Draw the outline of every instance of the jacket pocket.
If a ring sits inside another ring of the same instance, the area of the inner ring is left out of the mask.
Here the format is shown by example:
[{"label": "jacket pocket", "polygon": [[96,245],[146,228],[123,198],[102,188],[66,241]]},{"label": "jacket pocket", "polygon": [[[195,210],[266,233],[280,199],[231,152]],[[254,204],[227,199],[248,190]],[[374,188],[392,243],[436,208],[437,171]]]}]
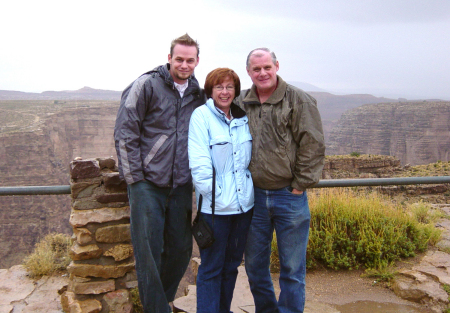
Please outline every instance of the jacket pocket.
[{"label": "jacket pocket", "polygon": [[231,169],[231,161],[232,145],[229,137],[225,135],[219,135],[211,138],[210,143],[211,155],[212,161],[218,175],[220,175],[226,172]]}]

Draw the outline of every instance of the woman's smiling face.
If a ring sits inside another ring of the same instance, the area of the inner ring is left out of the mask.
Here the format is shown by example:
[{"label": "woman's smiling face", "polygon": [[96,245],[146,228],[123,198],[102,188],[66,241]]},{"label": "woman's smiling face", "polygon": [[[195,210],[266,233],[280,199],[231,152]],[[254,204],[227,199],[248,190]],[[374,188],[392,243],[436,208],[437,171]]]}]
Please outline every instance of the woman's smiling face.
[{"label": "woman's smiling face", "polygon": [[215,85],[212,89],[212,98],[216,107],[227,113],[231,105],[231,103],[235,97],[235,89],[234,82],[231,77],[226,77],[222,83]]}]

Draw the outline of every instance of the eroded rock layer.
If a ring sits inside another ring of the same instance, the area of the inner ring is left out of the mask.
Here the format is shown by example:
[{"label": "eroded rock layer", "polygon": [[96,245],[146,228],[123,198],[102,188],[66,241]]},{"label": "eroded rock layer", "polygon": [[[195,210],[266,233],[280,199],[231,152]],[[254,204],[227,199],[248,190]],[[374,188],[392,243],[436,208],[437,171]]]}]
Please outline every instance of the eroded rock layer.
[{"label": "eroded rock layer", "polygon": [[327,155],[340,154],[349,154],[353,152],[371,154],[395,156],[404,164],[418,165],[450,160],[450,102],[407,102],[400,103],[371,104],[352,109],[343,114],[336,127],[332,130],[327,148]]}]

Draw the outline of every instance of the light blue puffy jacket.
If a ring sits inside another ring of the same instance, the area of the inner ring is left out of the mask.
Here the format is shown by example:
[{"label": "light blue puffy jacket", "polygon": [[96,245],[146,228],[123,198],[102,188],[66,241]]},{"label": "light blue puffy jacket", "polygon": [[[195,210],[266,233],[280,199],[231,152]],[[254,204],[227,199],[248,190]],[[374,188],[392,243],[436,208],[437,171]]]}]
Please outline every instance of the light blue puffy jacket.
[{"label": "light blue puffy jacket", "polygon": [[207,213],[212,213],[211,207],[212,193],[212,163],[216,170],[216,199],[215,214],[220,215],[238,214],[246,212],[254,206],[254,194],[252,178],[248,167],[251,158],[252,140],[248,124],[248,119],[244,111],[232,102],[231,107],[231,113],[233,117],[231,122],[226,118],[224,113],[217,110],[212,99],[208,99],[207,103],[195,109],[191,117],[189,129],[188,144],[189,164],[191,171],[196,192],[197,202],[201,193],[203,195],[202,212]]}]

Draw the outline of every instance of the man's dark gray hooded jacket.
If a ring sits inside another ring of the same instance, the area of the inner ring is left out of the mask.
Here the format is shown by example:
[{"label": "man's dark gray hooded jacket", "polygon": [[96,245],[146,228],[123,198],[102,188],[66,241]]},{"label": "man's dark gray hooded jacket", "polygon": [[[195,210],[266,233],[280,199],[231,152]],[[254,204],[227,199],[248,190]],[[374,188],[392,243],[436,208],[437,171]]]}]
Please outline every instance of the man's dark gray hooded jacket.
[{"label": "man's dark gray hooded jacket", "polygon": [[175,187],[183,185],[191,181],[191,176],[189,167],[187,143],[190,117],[194,109],[207,101],[197,81],[194,77],[189,78],[189,84],[182,99],[169,73],[168,64],[157,67],[153,70],[142,75],[126,88],[123,92],[114,130],[115,146],[117,152],[120,177],[130,184],[146,179],[160,187]]}]

